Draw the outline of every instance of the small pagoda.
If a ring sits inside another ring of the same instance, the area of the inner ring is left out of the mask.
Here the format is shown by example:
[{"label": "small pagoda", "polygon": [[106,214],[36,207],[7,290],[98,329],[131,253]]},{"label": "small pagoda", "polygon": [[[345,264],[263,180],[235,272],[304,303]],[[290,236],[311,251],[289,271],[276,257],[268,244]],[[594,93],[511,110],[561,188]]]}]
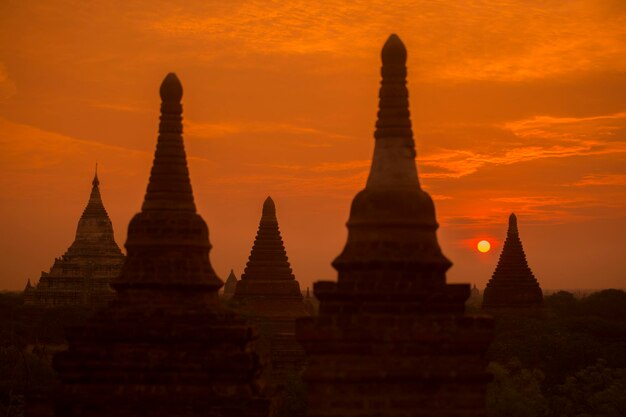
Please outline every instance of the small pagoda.
[{"label": "small pagoda", "polygon": [[406,416],[484,416],[488,380],[486,351],[492,339],[493,319],[487,316],[472,316],[465,314],[465,302],[470,295],[470,284],[446,284],[446,272],[452,264],[442,253],[435,233],[438,227],[433,200],[420,186],[415,161],[416,154],[410,118],[406,80],[406,48],[398,36],[391,35],[382,49],[382,76],[373,160],[365,188],[355,196],[351,206],[346,246],[332,264],[338,272],[338,281],[322,281],[314,283],[314,293],[320,304],[318,316],[297,320],[297,336],[307,354],[308,365],[303,377],[308,389],[309,417],[362,415],[395,417]]},{"label": "small pagoda", "polygon": [[111,221],[101,199],[97,170],[92,181],[92,189],[88,203],[79,220],[74,241],[67,251],[61,257],[56,258],[49,272],[42,272],[38,283],[33,287],[29,280],[24,292],[24,304],[48,307],[66,305],[88,305],[92,306],[103,305],[112,298],[114,294],[110,286],[111,281],[120,274],[125,257],[114,239],[114,233]]},{"label": "small pagoda", "polygon": [[512,213],[509,218],[507,236],[496,268],[484,291],[482,308],[486,310],[529,309],[541,308],[543,304],[543,295],[540,285],[529,267],[519,234],[516,215]]},{"label": "small pagoda", "polygon": [[254,332],[244,319],[221,306],[217,292],[224,283],[216,276],[209,259],[210,245],[207,225],[197,213],[190,181],[182,135],[182,86],[175,74],[171,73],[164,78],[160,91],[162,101],[158,140],[147,190],[141,210],[129,223],[126,245],[128,255],[120,276],[111,282],[116,297],[84,325],[67,330],[68,350],[55,355],[53,363],[61,382],[55,405],[55,416],[60,417],[90,417],[131,416],[136,417],[269,416],[269,402],[261,394],[263,385],[259,377],[261,369],[258,356],[251,348]]},{"label": "small pagoda", "polygon": [[269,346],[270,373],[274,380],[279,380],[300,370],[304,363],[304,352],[295,339],[295,318],[308,316],[299,284],[292,271],[283,242],[279,228],[274,200],[268,196],[263,205],[262,214],[257,234],[245,270],[237,284],[235,292],[231,300],[235,308],[248,316],[257,326],[261,332],[261,345]]},{"label": "small pagoda", "polygon": [[235,274],[233,269],[231,269],[229,276],[228,276],[223,288],[223,295],[225,299],[229,299],[234,295],[238,280]]}]

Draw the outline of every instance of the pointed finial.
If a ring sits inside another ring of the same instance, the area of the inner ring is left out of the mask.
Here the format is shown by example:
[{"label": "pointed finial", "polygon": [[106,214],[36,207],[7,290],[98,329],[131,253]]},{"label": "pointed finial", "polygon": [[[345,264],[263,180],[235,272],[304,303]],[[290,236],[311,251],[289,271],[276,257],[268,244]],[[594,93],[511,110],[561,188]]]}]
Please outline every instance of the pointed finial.
[{"label": "pointed finial", "polygon": [[162,100],[158,140],[149,182],[142,210],[154,211],[163,210],[168,211],[172,210],[179,211],[196,211],[188,170],[182,134],[183,130],[182,121],[182,105],[180,101],[182,97],[182,86],[175,73],[168,73],[161,84],[160,93]]},{"label": "pointed finial", "polygon": [[95,173],[94,178],[92,182],[92,184],[94,187],[99,186],[98,171],[98,164],[96,161],[95,169]]},{"label": "pointed finial", "polygon": [[387,65],[398,66],[404,66],[406,62],[407,56],[407,51],[401,39],[395,34],[391,34],[385,43],[382,50],[381,54],[383,66],[389,66]]},{"label": "pointed finial", "polygon": [[517,218],[515,214],[513,213],[510,214],[509,220],[508,233],[518,233],[517,220]]},{"label": "pointed finial", "polygon": [[271,197],[269,195],[264,202],[263,206],[262,217],[263,218],[273,220],[277,219],[276,218],[276,211],[275,204]]},{"label": "pointed finial", "polygon": [[180,102],[182,98],[183,92],[182,84],[175,73],[172,72],[167,74],[162,83],[160,87],[160,96],[163,102]]},{"label": "pointed finial", "polygon": [[368,179],[368,187],[376,186],[382,188],[396,187],[402,184],[408,187],[419,187],[419,182],[415,165],[416,150],[411,125],[408,96],[408,90],[406,84],[407,69],[406,64],[406,49],[398,36],[393,33],[388,39],[382,49],[381,85],[379,92],[379,109],[374,136],[376,141],[372,165]]}]

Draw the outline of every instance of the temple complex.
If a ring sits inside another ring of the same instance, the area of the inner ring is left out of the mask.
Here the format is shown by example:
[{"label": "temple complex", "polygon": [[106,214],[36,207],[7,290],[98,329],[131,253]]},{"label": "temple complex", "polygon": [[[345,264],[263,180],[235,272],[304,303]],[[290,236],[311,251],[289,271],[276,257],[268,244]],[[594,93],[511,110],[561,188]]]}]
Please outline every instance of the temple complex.
[{"label": "temple complex", "polygon": [[507,236],[496,268],[484,291],[482,308],[486,310],[527,309],[535,309],[543,306],[543,294],[539,284],[528,265],[519,235],[516,214],[510,214]]},{"label": "temple complex", "polygon": [[304,304],[305,310],[307,313],[307,315],[312,316],[316,314],[316,308],[315,303],[313,299],[310,294],[310,290],[307,286],[306,293],[306,294],[304,298]]},{"label": "temple complex", "polygon": [[61,382],[55,405],[55,415],[60,417],[141,416],[161,417],[182,416],[268,416],[269,403],[261,394],[260,366],[258,355],[250,349],[255,333],[244,319],[221,306],[217,292],[224,283],[216,276],[209,259],[210,245],[207,225],[197,213],[191,186],[182,136],[182,86],[175,74],[171,73],[164,78],[160,91],[162,101],[158,140],[147,190],[141,210],[130,222],[125,246],[128,254],[120,276],[111,282],[116,297],[84,325],[67,329],[69,349],[55,356],[53,363]]},{"label": "temple complex", "polygon": [[473,284],[471,289],[470,298],[477,299],[479,299],[481,294],[479,288],[475,285],[477,284]]},{"label": "temple complex", "polygon": [[295,338],[295,319],[307,315],[299,284],[294,275],[290,266],[279,228],[274,201],[268,196],[263,205],[262,214],[257,234],[245,270],[237,284],[232,301],[235,308],[249,316],[261,331],[262,344],[269,346],[270,364],[270,375],[279,380],[287,374],[296,372],[304,365],[304,353]]},{"label": "temple complex", "polygon": [[435,234],[438,227],[432,198],[420,188],[415,161],[416,154],[410,119],[406,81],[406,49],[397,35],[391,35],[382,49],[382,76],[373,160],[366,186],[353,200],[348,223],[348,239],[342,252],[332,264],[338,272],[338,280],[315,282],[314,293],[320,303],[318,316],[298,319],[297,336],[307,354],[308,365],[303,377],[308,389],[309,417],[378,415],[390,417],[409,416],[484,416],[488,375],[485,370],[487,363],[485,354],[493,336],[493,319],[487,316],[470,316],[465,314],[465,302],[470,295],[470,284],[446,284],[446,272],[452,264],[442,253]]},{"label": "temple complex", "polygon": [[234,295],[238,280],[234,273],[234,270],[231,269],[230,273],[224,285],[223,296],[227,299],[229,299]]},{"label": "temple complex", "polygon": [[99,180],[96,172],[92,184],[92,189],[88,203],[79,220],[74,241],[67,251],[61,257],[56,258],[49,272],[42,272],[39,282],[33,287],[29,281],[24,292],[24,303],[31,305],[50,307],[62,305],[103,305],[112,298],[114,293],[110,287],[111,280],[118,276],[124,262],[124,256],[114,239],[114,233],[111,221],[101,199],[99,187]]}]

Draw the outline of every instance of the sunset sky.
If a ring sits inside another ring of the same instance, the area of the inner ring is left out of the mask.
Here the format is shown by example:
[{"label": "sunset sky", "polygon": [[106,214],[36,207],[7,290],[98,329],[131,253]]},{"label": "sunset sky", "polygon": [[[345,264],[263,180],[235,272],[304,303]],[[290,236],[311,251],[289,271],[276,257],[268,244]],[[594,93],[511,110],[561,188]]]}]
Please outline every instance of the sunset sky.
[{"label": "sunset sky", "polygon": [[[232,0],[138,1],[0,0],[0,289],[21,290],[29,277],[34,283],[72,243],[77,222],[87,202],[97,161],[103,200],[113,222],[118,244],[123,245],[129,220],[141,207],[157,137],[160,82],[168,72],[176,72],[183,84],[185,141],[196,203],[210,230],[211,262],[223,280],[231,268],[241,275],[256,233],[264,199],[270,194],[276,203],[279,223],[293,270],[303,289],[320,279],[337,279],[330,263],[340,252],[346,240],[346,225],[351,199],[364,186],[374,145],[373,135],[380,78],[380,50],[389,33],[398,33],[408,49],[410,103],[421,184],[435,199],[441,248],[454,264],[448,274],[449,281],[475,283],[482,289],[496,266],[510,211],[518,215],[520,234],[531,268],[544,289],[626,288],[626,2],[619,0],[478,0],[420,1],[360,0],[319,2],[308,0],[244,1]],[[482,238],[491,241],[492,251],[481,255],[475,247]]]}]

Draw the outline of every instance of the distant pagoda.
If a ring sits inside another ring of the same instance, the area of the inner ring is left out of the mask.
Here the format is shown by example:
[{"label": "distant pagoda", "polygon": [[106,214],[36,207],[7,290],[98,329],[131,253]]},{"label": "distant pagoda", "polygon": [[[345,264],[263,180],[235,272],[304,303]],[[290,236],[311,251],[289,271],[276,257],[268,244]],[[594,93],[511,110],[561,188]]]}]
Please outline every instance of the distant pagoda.
[{"label": "distant pagoda", "polygon": [[470,284],[446,284],[446,272],[452,263],[443,255],[437,240],[437,223],[432,198],[420,188],[415,161],[416,154],[410,119],[406,81],[406,48],[397,35],[391,35],[382,49],[382,79],[373,160],[365,189],[355,196],[351,206],[346,246],[332,264],[338,272],[338,280],[315,282],[314,293],[320,303],[318,316],[297,320],[297,336],[307,353],[308,365],[303,377],[308,389],[309,417],[344,415],[419,416],[484,416],[488,380],[486,351],[492,339],[493,320],[486,316],[465,315],[465,302],[470,295]]},{"label": "distant pagoda", "polygon": [[539,284],[528,265],[519,235],[516,214],[510,214],[509,223],[506,239],[496,268],[484,291],[482,308],[487,310],[494,309],[525,309],[543,307],[543,294]]},{"label": "distant pagoda", "polygon": [[115,416],[154,417],[187,416],[268,416],[270,403],[260,395],[260,368],[258,356],[250,348],[255,333],[245,320],[231,311],[222,308],[217,293],[223,283],[214,272],[209,259],[210,244],[207,225],[197,213],[191,186],[182,136],[182,87],[175,74],[171,73],[164,78],[160,91],[162,101],[159,135],[149,182],[141,211],[130,221],[126,246],[128,253],[121,275],[111,283],[116,293],[113,301],[89,320],[86,325],[69,329],[67,333],[69,349],[55,356],[53,363],[61,381],[55,407],[55,415],[59,417],[88,416],[92,417]]},{"label": "distant pagoda", "polygon": [[39,282],[33,287],[29,281],[24,292],[24,300],[26,304],[49,307],[63,305],[102,305],[112,298],[114,293],[110,287],[111,280],[119,275],[125,257],[114,239],[114,233],[111,221],[102,202],[99,187],[99,180],[96,172],[92,184],[92,189],[88,203],[78,223],[75,240],[66,252],[60,258],[56,258],[49,272],[42,272]]},{"label": "distant pagoda", "polygon": [[279,380],[288,374],[298,372],[304,363],[304,352],[295,339],[295,318],[309,315],[305,307],[299,284],[292,272],[279,229],[274,201],[269,196],[264,203],[258,231],[245,270],[237,284],[235,292],[231,300],[236,308],[249,316],[261,331],[261,341],[270,346],[270,363],[272,376]]},{"label": "distant pagoda", "polygon": [[293,319],[306,315],[299,284],[292,272],[280,232],[274,202],[269,196],[263,204],[262,214],[257,234],[245,270],[237,284],[233,300],[241,309],[260,316],[276,318],[291,318],[291,322],[285,321],[284,331],[293,331]]},{"label": "distant pagoda", "polygon": [[223,294],[225,298],[229,299],[230,298],[234,295],[238,280],[235,274],[234,275],[234,270],[231,269],[230,273],[224,285],[224,290]]}]

